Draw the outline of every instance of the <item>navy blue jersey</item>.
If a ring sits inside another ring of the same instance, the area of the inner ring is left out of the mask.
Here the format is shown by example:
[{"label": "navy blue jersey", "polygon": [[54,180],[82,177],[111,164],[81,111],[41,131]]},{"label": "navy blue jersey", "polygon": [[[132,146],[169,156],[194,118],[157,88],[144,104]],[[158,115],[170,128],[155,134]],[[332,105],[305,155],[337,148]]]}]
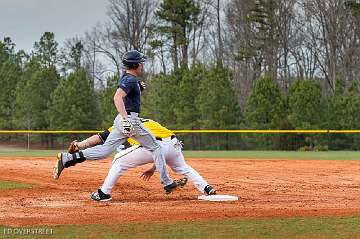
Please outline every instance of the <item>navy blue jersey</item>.
[{"label": "navy blue jersey", "polygon": [[124,102],[126,111],[129,112],[133,112],[140,113],[140,100],[141,92],[139,84],[140,84],[140,80],[135,76],[127,73],[125,73],[120,79],[118,83],[118,87],[122,89],[127,95],[124,98]]}]

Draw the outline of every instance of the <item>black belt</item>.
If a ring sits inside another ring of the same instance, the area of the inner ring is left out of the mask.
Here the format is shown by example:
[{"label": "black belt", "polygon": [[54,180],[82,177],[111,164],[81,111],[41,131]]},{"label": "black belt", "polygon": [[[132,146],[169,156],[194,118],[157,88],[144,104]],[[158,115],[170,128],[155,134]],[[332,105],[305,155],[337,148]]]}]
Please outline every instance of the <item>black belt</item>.
[{"label": "black belt", "polygon": [[[156,136],[156,140],[163,141],[163,138],[157,137]],[[171,140],[175,138],[177,137],[175,135],[171,135]]]},{"label": "black belt", "polygon": [[137,112],[131,111],[127,111],[127,115],[131,115],[131,113],[135,113],[139,115],[139,113]]}]

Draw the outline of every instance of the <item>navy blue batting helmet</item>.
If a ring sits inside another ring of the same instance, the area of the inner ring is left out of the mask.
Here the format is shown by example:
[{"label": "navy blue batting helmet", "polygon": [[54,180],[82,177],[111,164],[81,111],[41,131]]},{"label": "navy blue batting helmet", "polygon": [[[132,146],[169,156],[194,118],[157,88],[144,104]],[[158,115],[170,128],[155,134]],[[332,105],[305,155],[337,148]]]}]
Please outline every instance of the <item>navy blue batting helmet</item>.
[{"label": "navy blue batting helmet", "polygon": [[122,62],[125,67],[132,68],[137,68],[141,62],[142,63],[145,62],[146,58],[144,54],[136,50],[132,50],[125,53],[122,58]]}]

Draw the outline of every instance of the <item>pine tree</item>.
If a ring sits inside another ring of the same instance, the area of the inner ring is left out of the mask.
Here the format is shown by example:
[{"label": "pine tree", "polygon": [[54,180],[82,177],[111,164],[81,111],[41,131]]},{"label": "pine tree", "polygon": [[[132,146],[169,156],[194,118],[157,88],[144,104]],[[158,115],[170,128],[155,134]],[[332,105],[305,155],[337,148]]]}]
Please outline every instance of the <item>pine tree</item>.
[{"label": "pine tree", "polygon": [[102,123],[102,127],[105,128],[111,127],[115,118],[118,113],[114,104],[113,98],[117,88],[116,86],[118,79],[119,78],[115,75],[113,76],[108,78],[107,82],[108,82],[107,86],[99,92],[100,103]]},{"label": "pine tree", "polygon": [[257,81],[253,90],[247,102],[246,109],[246,124],[249,128],[256,129],[278,129],[282,121],[286,114],[286,107],[284,98],[281,93],[279,88],[273,81],[270,77],[263,77]]},{"label": "pine tree", "polygon": [[48,128],[48,122],[46,112],[51,94],[57,85],[60,77],[55,67],[53,66],[49,68],[43,68],[34,57],[26,66],[23,76],[17,85],[16,90],[16,101],[15,99],[16,108],[14,120],[17,126],[21,128],[32,129],[44,129]]},{"label": "pine tree", "polygon": [[55,34],[51,32],[45,32],[41,37],[39,42],[35,42],[34,47],[35,51],[33,52],[33,56],[37,58],[41,65],[47,68],[53,66],[57,63],[58,59],[58,44],[55,40]]},{"label": "pine tree", "polygon": [[[271,77],[263,77],[258,80],[247,102],[246,109],[245,125],[251,129],[261,129],[265,130],[270,129],[278,129],[284,127],[292,127],[287,125],[286,118],[286,102],[278,86],[274,82]],[[276,149],[281,148],[281,143],[276,135],[266,134],[262,134],[255,137],[252,134],[250,138],[255,138],[248,144],[254,143],[256,148],[267,149]]]},{"label": "pine tree", "polygon": [[237,102],[235,94],[231,86],[231,73],[221,65],[216,65],[209,69],[205,75],[201,79],[199,90],[199,93],[196,98],[196,102],[200,115],[200,120],[201,128],[207,129],[211,128],[216,129],[229,129],[238,127],[241,120],[240,108]]},{"label": "pine tree", "polygon": [[179,75],[172,74],[170,75],[165,75],[161,74],[153,77],[149,80],[149,83],[146,89],[143,93],[142,100],[142,116],[150,118],[158,121],[170,128],[176,128],[176,120],[175,111],[177,99],[177,94],[176,94]]},{"label": "pine tree", "polygon": [[23,76],[19,81],[16,88],[16,98],[15,102],[16,106],[14,121],[18,127],[29,129],[47,129],[49,126],[49,122],[46,113],[48,106],[50,96],[58,84],[60,77],[55,66],[57,59],[57,47],[58,45],[54,38],[54,34],[49,32],[45,32],[38,43],[37,41],[34,45],[35,50],[32,54],[31,58],[27,64],[26,64]]},{"label": "pine tree", "polygon": [[277,76],[277,56],[276,52],[279,44],[279,29],[277,29],[276,20],[279,5],[278,1],[272,0],[256,0],[251,3],[251,10],[247,17],[247,24],[252,36],[240,50],[237,56],[238,59],[242,60],[253,57],[257,58],[259,69],[264,68],[266,74],[270,76],[275,80]]},{"label": "pine tree", "polygon": [[[324,106],[324,102],[322,98],[321,90],[319,82],[312,80],[299,80],[291,86],[288,97],[289,109],[289,114],[288,118],[290,123],[294,126],[295,129],[303,129],[307,130],[320,129],[325,125],[326,121],[324,117],[326,110]],[[325,139],[322,139],[320,135],[304,135],[305,142],[304,143],[305,145],[303,149],[308,150],[315,150],[318,148],[327,147]]]},{"label": "pine tree", "polygon": [[297,129],[319,129],[322,125],[322,121],[325,108],[321,106],[323,102],[320,85],[319,83],[313,80],[300,80],[291,86],[288,97],[289,107],[289,120],[293,126]]},{"label": "pine tree", "polygon": [[85,70],[80,68],[70,75],[66,79],[62,79],[60,83],[52,95],[48,113],[49,115],[50,125],[52,129],[65,129],[69,130],[92,129],[98,129],[101,124],[101,114],[98,100],[94,91],[90,84],[89,78]]},{"label": "pine tree", "polygon": [[207,69],[202,64],[193,65],[190,69],[184,68],[175,73],[181,75],[176,92],[177,96],[175,110],[177,128],[192,129],[198,129],[200,125],[199,126],[199,121],[200,113],[197,106],[195,102],[196,97],[200,94],[199,89],[202,79],[207,77]]},{"label": "pine tree", "polygon": [[[171,52],[173,60],[174,68],[176,70],[180,67],[178,66],[187,67],[188,61],[188,47],[189,43],[188,40],[190,31],[193,25],[197,24],[199,15],[201,10],[199,4],[191,0],[163,0],[159,8],[156,12],[157,17],[161,20],[161,25],[156,27],[156,31],[161,34],[166,36],[172,41],[171,45]],[[179,47],[181,50],[181,55],[178,51]],[[182,56],[181,61],[179,61],[180,55]]]},{"label": "pine tree", "polygon": [[[236,97],[231,85],[230,81],[232,77],[230,71],[226,69],[220,64],[211,67],[202,75],[198,92],[195,101],[194,110],[199,112],[199,126],[203,129],[229,129],[240,128],[241,117],[240,108],[237,103]],[[240,138],[230,136],[227,134],[219,134],[217,135],[201,135],[201,148],[212,149],[216,146],[218,150],[222,149],[226,150],[230,149],[230,143],[238,143]]]},{"label": "pine tree", "polygon": [[11,40],[10,38],[5,38],[3,42],[0,41],[0,87],[1,91],[0,98],[0,129],[13,129],[12,118],[14,112],[15,106],[14,102],[15,96],[16,85],[19,79],[21,78],[22,70],[19,63],[20,58],[16,52],[15,54],[14,48],[15,44]]},{"label": "pine tree", "polygon": [[[340,85],[338,80],[336,88],[335,94],[328,98],[327,103],[328,114],[326,116],[327,127],[331,129],[343,130],[347,130],[356,129],[360,128],[360,97],[356,85],[354,85],[347,90]],[[358,143],[359,136],[355,134],[338,134],[332,136],[332,141],[330,145],[329,145],[331,149],[340,150],[348,149],[355,150],[359,150],[360,148]]]}]

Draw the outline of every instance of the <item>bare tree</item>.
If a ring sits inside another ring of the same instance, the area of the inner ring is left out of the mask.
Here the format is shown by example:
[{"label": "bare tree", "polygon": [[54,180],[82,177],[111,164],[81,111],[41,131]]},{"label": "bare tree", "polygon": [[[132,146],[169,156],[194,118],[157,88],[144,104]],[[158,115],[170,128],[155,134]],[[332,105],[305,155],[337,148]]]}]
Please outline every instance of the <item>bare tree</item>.
[{"label": "bare tree", "polygon": [[150,32],[148,28],[154,19],[154,12],[158,4],[158,1],[136,0],[109,0],[108,13],[112,26],[110,29],[109,34],[111,34],[112,39],[118,42],[123,51],[127,51],[131,49],[135,49],[140,51],[144,51],[147,42],[150,36]]},{"label": "bare tree", "polygon": [[191,52],[191,57],[192,63],[201,62],[203,61],[198,58],[201,52],[205,50],[206,46],[206,38],[210,38],[208,37],[211,36],[211,31],[213,23],[212,20],[212,14],[211,10],[212,4],[214,0],[196,0],[197,4],[199,5],[201,10],[198,17],[198,22],[192,26],[192,28],[189,34],[189,45]]},{"label": "bare tree", "polygon": [[261,75],[265,74],[269,75],[286,91],[290,84],[291,78],[296,74],[299,69],[297,62],[302,58],[298,56],[296,49],[302,49],[303,40],[300,36],[303,28],[303,24],[298,22],[296,4],[297,0],[259,1],[233,0],[227,5],[226,18],[226,39],[225,50],[228,60],[227,64],[232,66],[234,73],[234,87],[239,96],[240,105],[243,106],[255,82]]},{"label": "bare tree", "polygon": [[109,28],[101,25],[97,25],[89,32],[85,32],[84,43],[84,51],[86,64],[86,67],[92,76],[94,80],[102,86],[106,85],[106,77],[109,73],[112,74],[120,75],[121,67],[121,59],[122,53],[119,48],[117,42],[112,40],[111,36],[109,33]]},{"label": "bare tree", "polygon": [[291,72],[295,61],[291,54],[291,50],[298,47],[300,43],[297,41],[297,37],[300,31],[301,27],[296,24],[296,7],[295,9],[296,0],[279,0],[278,3],[277,12],[275,20],[276,28],[278,32],[278,38],[279,46],[277,54],[278,66],[277,72],[279,80],[280,86],[285,90],[287,90],[290,84],[291,76]]},{"label": "bare tree", "polygon": [[312,45],[316,47],[313,54],[316,56],[316,60],[321,72],[320,77],[324,77],[328,84],[329,88],[333,91],[335,91],[337,78],[341,77],[339,69],[340,65],[340,61],[344,56],[349,47],[349,42],[348,33],[353,30],[349,28],[349,12],[345,9],[344,1],[334,0],[307,0],[302,2],[302,5],[306,14],[308,35]]},{"label": "bare tree", "polygon": [[[225,45],[224,36],[224,29],[223,25],[224,21],[224,10],[228,1],[228,0],[205,0],[201,1],[202,17],[201,25],[203,34],[203,38],[198,40],[198,45],[201,45],[202,47],[197,49],[199,54],[203,50],[203,54],[207,54],[208,56],[203,58],[209,59],[208,58],[214,59],[210,62],[222,63],[224,56],[224,43]],[[194,45],[195,47],[195,40]]]},{"label": "bare tree", "polygon": [[133,0],[109,0],[108,10],[109,22],[95,26],[91,31],[85,33],[84,41],[86,65],[93,78],[102,86],[106,85],[106,81],[108,74],[115,74],[120,76],[121,72],[121,58],[124,52],[133,49],[141,51],[146,51],[146,47],[151,33],[149,27],[154,19],[154,12],[159,1]]}]

